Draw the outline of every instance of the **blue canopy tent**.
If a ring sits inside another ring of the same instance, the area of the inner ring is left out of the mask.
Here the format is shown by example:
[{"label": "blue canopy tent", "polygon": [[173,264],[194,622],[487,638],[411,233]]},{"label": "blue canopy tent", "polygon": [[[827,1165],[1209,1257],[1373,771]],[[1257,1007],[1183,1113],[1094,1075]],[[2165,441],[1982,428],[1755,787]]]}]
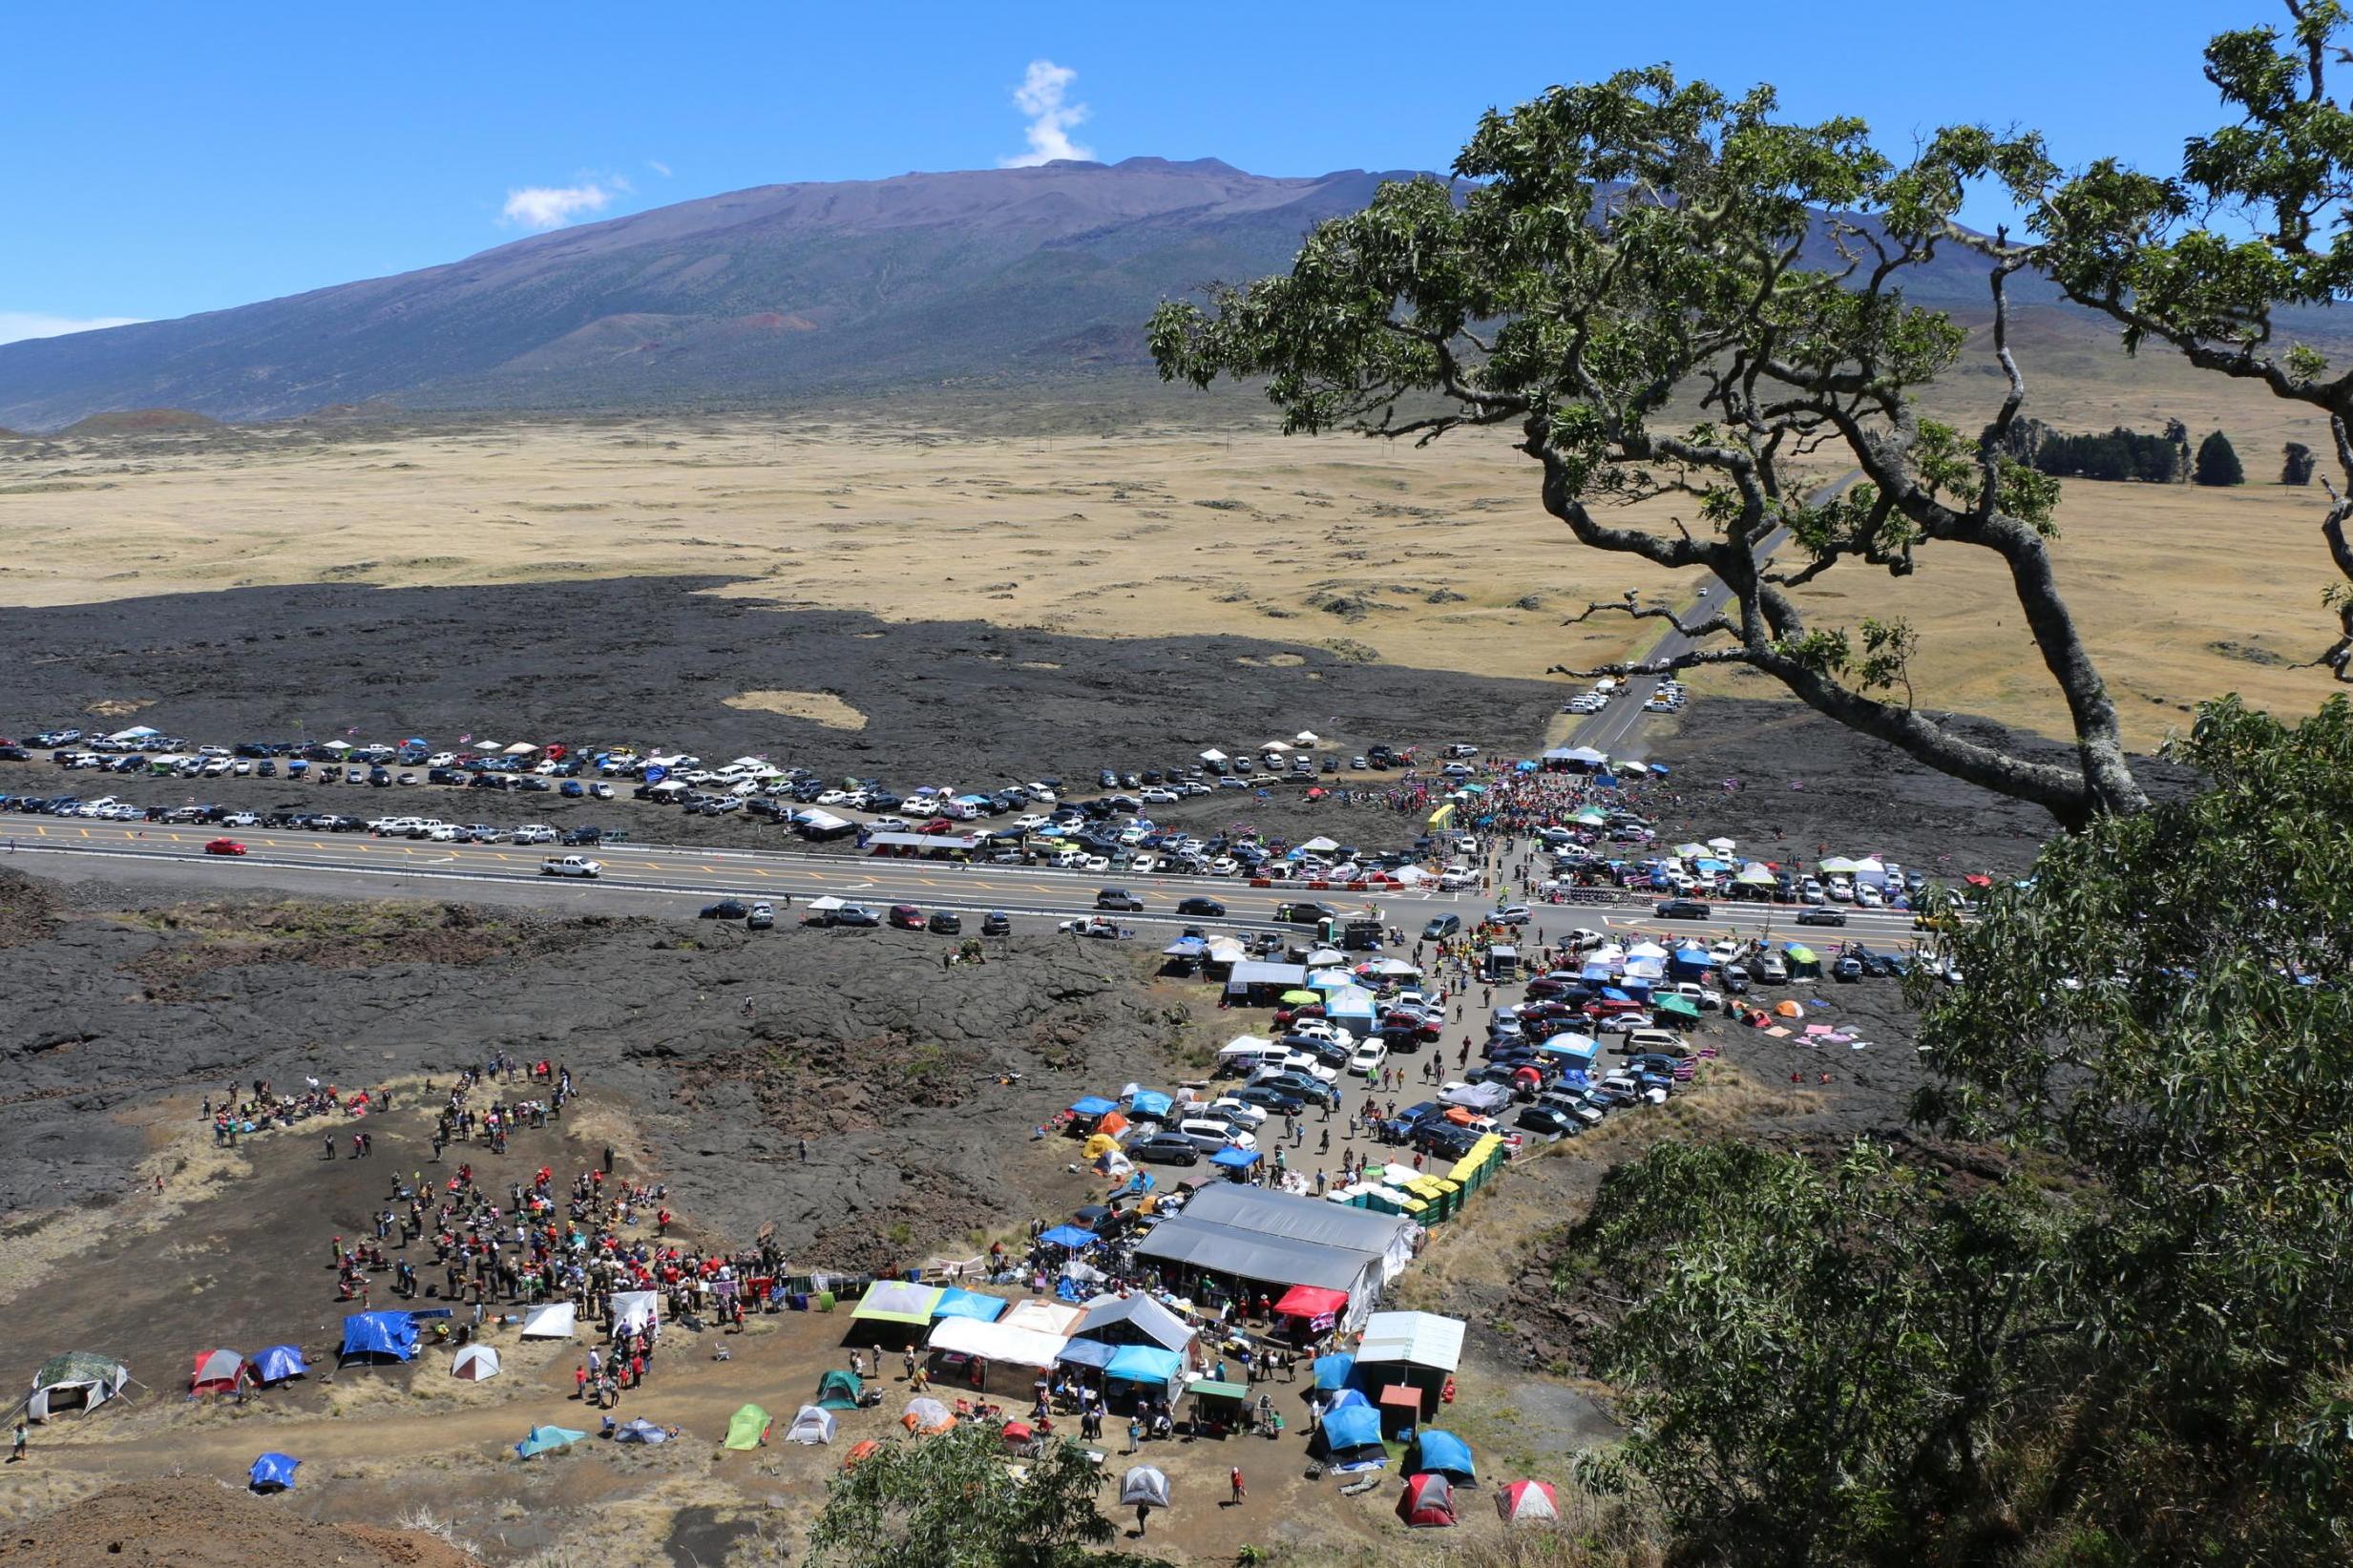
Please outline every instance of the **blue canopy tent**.
[{"label": "blue canopy tent", "polygon": [[1069,1111],[1072,1116],[1083,1119],[1098,1119],[1118,1109],[1116,1102],[1099,1096],[1086,1096],[1070,1105]]},{"label": "blue canopy tent", "polygon": [[1256,1162],[1259,1157],[1257,1151],[1229,1146],[1221,1149],[1209,1157],[1211,1163],[1230,1171],[1236,1172],[1246,1169]]},{"label": "blue canopy tent", "polygon": [[1580,978],[1589,981],[1609,981],[1612,977],[1612,971],[1607,964],[1589,962],[1583,966],[1580,972]]},{"label": "blue canopy tent", "polygon": [[1628,1001],[1633,999],[1626,987],[1618,985],[1605,986],[1600,993],[1601,999],[1611,1001]]},{"label": "blue canopy tent", "polygon": [[1424,1429],[1418,1433],[1415,1446],[1415,1456],[1407,1465],[1409,1472],[1439,1474],[1460,1484],[1472,1484],[1476,1479],[1472,1454],[1468,1445],[1452,1433],[1437,1429]]},{"label": "blue canopy tent", "polygon": [[1099,1244],[1103,1239],[1092,1232],[1074,1225],[1063,1224],[1045,1231],[1039,1238],[1043,1242],[1080,1251]]},{"label": "blue canopy tent", "polygon": [[279,1345],[264,1349],[254,1358],[252,1363],[258,1381],[265,1386],[305,1374],[308,1368],[299,1348],[290,1345]]},{"label": "blue canopy tent", "polygon": [[1004,1312],[1008,1305],[1004,1300],[951,1286],[944,1288],[939,1299],[934,1304],[932,1314],[935,1319],[962,1318],[982,1322],[993,1322]]},{"label": "blue canopy tent", "polygon": [[340,1359],[347,1360],[355,1356],[386,1357],[404,1362],[416,1355],[416,1329],[412,1320],[407,1311],[389,1310],[348,1315],[344,1320],[345,1332]]},{"label": "blue canopy tent", "polygon": [[1162,1091],[1139,1091],[1129,1098],[1129,1116],[1136,1118],[1165,1118],[1173,1107],[1173,1098]]},{"label": "blue canopy tent", "polygon": [[1352,1380],[1355,1365],[1355,1357],[1347,1352],[1317,1356],[1313,1364],[1317,1391],[1324,1392],[1346,1389]]},{"label": "blue canopy tent", "polygon": [[1695,976],[1712,968],[1713,960],[1705,949],[1681,948],[1670,954],[1670,964],[1677,972]]},{"label": "blue canopy tent", "polygon": [[1343,1470],[1373,1468],[1386,1463],[1378,1413],[1371,1405],[1361,1403],[1328,1413],[1321,1420],[1316,1439],[1334,1467]]},{"label": "blue canopy tent", "polygon": [[1176,1352],[1153,1346],[1127,1345],[1117,1348],[1104,1368],[1106,1380],[1166,1388],[1184,1367],[1184,1358]]},{"label": "blue canopy tent", "polygon": [[1066,1343],[1056,1358],[1060,1363],[1102,1369],[1107,1368],[1120,1348],[1095,1341],[1075,1339]]},{"label": "blue canopy tent", "polygon": [[295,1473],[301,1462],[298,1458],[280,1453],[263,1453],[252,1462],[249,1472],[249,1488],[257,1493],[288,1490],[295,1486]]},{"label": "blue canopy tent", "polygon": [[1607,772],[1595,774],[1593,781],[1596,786],[1606,788],[1615,788],[1619,786],[1619,781],[1615,776]]}]

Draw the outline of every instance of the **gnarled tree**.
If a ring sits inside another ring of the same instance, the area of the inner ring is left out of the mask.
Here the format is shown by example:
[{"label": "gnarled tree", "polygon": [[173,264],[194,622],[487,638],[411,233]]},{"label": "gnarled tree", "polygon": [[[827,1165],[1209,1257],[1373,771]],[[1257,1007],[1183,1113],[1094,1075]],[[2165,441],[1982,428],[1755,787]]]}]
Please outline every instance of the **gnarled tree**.
[{"label": "gnarled tree", "polygon": [[[1948,774],[2044,807],[2067,826],[2147,804],[2124,750],[2112,700],[2062,596],[2048,547],[2057,486],[2009,457],[2005,442],[2027,390],[2007,340],[2006,259],[1986,264],[1994,347],[2008,391],[1995,421],[1975,440],[1920,415],[1913,394],[1960,357],[1964,332],[1942,314],[1905,303],[1904,281],[1951,246],[1963,180],[1944,153],[1901,167],[1872,149],[1860,121],[1787,122],[1768,88],[1735,99],[1656,68],[1548,94],[1482,121],[1454,167],[1462,188],[1430,179],[1386,184],[1367,209],[1313,230],[1289,273],[1160,309],[1149,335],[1163,376],[1205,386],[1221,374],[1262,376],[1293,432],[1345,429],[1425,442],[1469,427],[1506,427],[1541,470],[1542,502],[1585,546],[1723,582],[1722,608],[1693,617],[1628,599],[1586,610],[1663,622],[1674,632],[1652,657],[1579,674],[1656,674],[1730,663],[1760,670],[1818,711]],[[1822,625],[1808,617],[1808,589],[1841,565],[1909,575],[1940,548],[1986,550],[2004,563],[2034,649],[2065,700],[2076,748],[2061,763],[1971,741],[1912,705],[1909,629],[1899,624]],[[1607,513],[1658,496],[1689,506],[1671,529],[1652,529]],[[1766,562],[1785,533],[1803,559],[1779,570]]]},{"label": "gnarled tree", "polygon": [[2027,215],[2018,245],[1955,234],[2011,266],[2032,265],[2052,277],[2070,299],[2113,320],[2129,351],[2152,345],[2172,350],[2196,368],[2253,385],[2326,418],[2344,488],[2330,484],[2321,530],[2342,580],[2328,586],[2322,602],[2340,617],[2339,638],[2314,661],[2353,681],[2353,547],[2346,536],[2353,503],[2353,369],[2333,373],[2325,353],[2297,339],[2296,327],[2314,324],[2311,309],[2353,299],[2353,108],[2330,97],[2328,72],[2350,63],[2347,11],[2337,0],[2286,0],[2288,29],[2258,27],[2217,34],[2205,51],[2205,73],[2237,120],[2189,143],[2178,174],[2150,176],[2108,157],[2068,176],[2036,136],[1998,136],[1982,128],[1950,129],[1937,137],[1931,156],[1964,177],[2002,178]]}]

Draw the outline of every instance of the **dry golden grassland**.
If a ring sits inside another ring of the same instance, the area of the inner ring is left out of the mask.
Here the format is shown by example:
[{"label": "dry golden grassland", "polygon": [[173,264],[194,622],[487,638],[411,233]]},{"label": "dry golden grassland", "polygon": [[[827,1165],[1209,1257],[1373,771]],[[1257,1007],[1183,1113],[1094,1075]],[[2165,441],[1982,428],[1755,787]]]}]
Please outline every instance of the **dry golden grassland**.
[{"label": "dry golden grassland", "polygon": [[[0,444],[0,605],[86,602],[257,584],[337,582],[423,586],[647,575],[725,577],[723,594],[907,619],[973,619],[1097,637],[1221,633],[1349,647],[1394,663],[1529,677],[1631,654],[1651,632],[1610,617],[1567,629],[1560,621],[1590,599],[1682,598],[1693,588],[1634,560],[1584,552],[1535,503],[1533,467],[1498,437],[1461,434],[1423,450],[1347,437],[1286,439],[1263,429],[1216,434],[1147,419],[1127,434],[1001,434],[789,413],[266,428],[130,442]],[[2321,440],[2275,403],[2152,353],[2128,362],[2079,324],[2040,324],[2029,315],[2018,333],[2032,386],[2027,410],[2064,429],[2160,428],[2167,417],[2232,432],[2254,483],[2234,491],[2080,482],[2067,488],[2056,552],[2071,601],[2119,697],[2133,744],[2153,745],[2202,698],[2232,689],[2283,712],[2309,709],[2328,687],[2314,672],[2288,669],[2327,640],[2317,596],[2330,574],[2318,533],[2319,492],[2272,485],[2282,439]],[[1908,581],[1844,565],[1807,596],[1817,627],[1903,616],[1922,633],[1914,688],[1922,708],[1978,712],[2059,734],[2064,713],[2034,658],[1997,564],[1975,552],[1933,548]],[[1933,412],[1973,427],[2001,392],[1976,354],[1927,400]],[[810,705],[821,694],[775,691],[738,700],[855,728],[863,715]],[[1770,683],[1717,675],[1700,688],[1774,696]],[[1635,515],[1664,529],[1677,509],[1653,503]]]}]

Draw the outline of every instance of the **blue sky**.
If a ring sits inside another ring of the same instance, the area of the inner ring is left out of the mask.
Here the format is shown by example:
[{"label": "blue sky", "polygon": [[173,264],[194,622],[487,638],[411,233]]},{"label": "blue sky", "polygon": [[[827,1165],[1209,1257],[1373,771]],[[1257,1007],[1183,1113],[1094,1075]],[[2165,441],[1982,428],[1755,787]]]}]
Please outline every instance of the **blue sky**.
[{"label": "blue sky", "polygon": [[1214,156],[1252,172],[1303,176],[1342,168],[1443,168],[1481,112],[1561,82],[1659,60],[1727,85],[1775,81],[1794,113],[1864,115],[1892,151],[1950,119],[2040,125],[2066,160],[2109,152],[2169,166],[2185,136],[2217,121],[2196,52],[2214,30],[2277,18],[2265,0],[2202,5],[2072,0],[1973,23],[1971,8],[1892,0],[1817,31],[1754,26],[1755,8],[1704,3],[1529,6],[1473,10],[1492,25],[1479,34],[1433,20],[1443,8],[1362,4],[1136,6],[830,5],[194,6],[127,3],[13,10],[0,112],[0,342],[65,323],[176,316],[448,261],[562,221],[581,221],[764,182],[881,178],[914,169],[977,168],[1064,144],[1102,158]]}]

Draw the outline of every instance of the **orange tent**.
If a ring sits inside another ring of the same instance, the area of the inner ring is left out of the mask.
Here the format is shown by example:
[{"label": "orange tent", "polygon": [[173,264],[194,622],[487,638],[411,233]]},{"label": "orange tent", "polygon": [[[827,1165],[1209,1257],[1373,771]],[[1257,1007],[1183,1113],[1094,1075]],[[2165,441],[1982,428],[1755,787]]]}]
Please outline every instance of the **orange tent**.
[{"label": "orange tent", "polygon": [[1095,1130],[1098,1135],[1116,1135],[1127,1129],[1130,1125],[1128,1119],[1122,1113],[1114,1111],[1103,1116],[1097,1125]]},{"label": "orange tent", "polygon": [[864,1439],[854,1444],[845,1456],[841,1469],[847,1472],[878,1451],[880,1443],[873,1439]]},{"label": "orange tent", "polygon": [[1794,1000],[1785,999],[1776,1004],[1774,1011],[1776,1015],[1785,1018],[1800,1018],[1805,1014],[1802,1006]]}]

